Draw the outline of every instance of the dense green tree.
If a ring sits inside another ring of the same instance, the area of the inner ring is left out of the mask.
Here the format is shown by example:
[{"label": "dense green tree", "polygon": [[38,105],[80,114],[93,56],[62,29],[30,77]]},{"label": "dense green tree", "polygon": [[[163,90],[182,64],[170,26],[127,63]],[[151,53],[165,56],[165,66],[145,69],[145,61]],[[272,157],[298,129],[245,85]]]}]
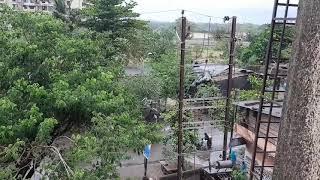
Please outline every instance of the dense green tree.
[{"label": "dense green tree", "polygon": [[[171,110],[167,112],[166,111],[165,118],[164,116],[166,122],[169,126],[171,130],[167,132],[165,138],[164,136],[163,143],[166,145],[163,150],[163,154],[169,163],[176,163],[177,161],[177,157],[178,131],[179,133],[178,126],[178,117],[177,110]],[[185,153],[189,153],[194,152],[198,149],[200,148],[201,144],[199,137],[199,133],[197,129],[193,130],[185,130],[183,133],[183,147],[182,152]],[[193,121],[192,113],[186,113],[185,116],[184,122]],[[183,161],[184,166],[183,164],[185,170],[189,168],[187,162],[188,161]]]},{"label": "dense green tree", "polygon": [[79,9],[71,9],[71,5],[69,2],[71,1],[66,2],[65,0],[54,0],[55,5],[54,8],[53,12],[53,16],[60,19],[69,24],[70,31],[71,30],[73,30],[75,28],[76,24],[79,24],[81,20],[80,11]]},{"label": "dense green tree", "polygon": [[179,72],[178,66],[178,62],[176,54],[172,53],[167,55],[162,55],[158,61],[151,64],[153,76],[160,78],[162,82],[164,85],[162,89],[162,97],[168,98],[167,97],[173,98],[177,98],[178,89],[179,81],[179,76],[178,72]]},{"label": "dense green tree", "polygon": [[135,19],[140,15],[132,10],[136,5],[136,3],[132,1],[128,2],[124,0],[93,0],[90,2],[94,5],[84,9],[83,14],[85,17],[84,25],[98,32],[110,32],[114,34],[114,37],[127,37],[131,34],[133,30],[138,29],[142,29],[146,27],[146,23],[142,21]]},{"label": "dense green tree", "polygon": [[195,96],[198,98],[205,98],[212,97],[216,97],[220,96],[219,88],[214,84],[208,83],[210,84],[206,84],[198,87],[197,92]]},{"label": "dense green tree", "polygon": [[158,60],[161,56],[162,55],[167,54],[171,54],[176,52],[176,45],[177,39],[176,34],[173,27],[170,27],[166,29],[162,29],[154,32],[153,34],[155,41],[151,44],[151,48],[152,58],[156,60]]},{"label": "dense green tree", "polygon": [[[251,41],[249,47],[243,47],[238,50],[238,56],[242,63],[250,65],[251,64],[261,64],[264,62],[268,44],[270,37],[270,27],[265,25],[264,25],[260,28],[264,28],[264,30],[260,33],[259,34],[252,37],[252,43]],[[281,58],[286,59],[288,59],[290,56],[293,38],[294,38],[294,28],[290,27],[287,27],[285,34],[284,43],[282,47],[282,53]],[[277,50],[279,46],[279,42],[281,34],[282,29],[278,26],[275,30],[273,50],[272,49],[273,55],[273,57],[275,57],[278,51]]]},{"label": "dense green tree", "polygon": [[[129,149],[142,150],[144,145],[155,141],[159,139],[158,135],[154,136],[157,127],[148,125],[141,121],[142,117],[136,95],[129,92],[128,88],[119,83],[119,79],[123,78],[119,61],[121,57],[114,46],[114,42],[107,34],[75,29],[70,31],[68,24],[49,15],[38,13],[15,12],[5,8],[0,11],[0,140],[0,179],[8,179],[13,178],[20,179],[32,172],[34,167],[38,167],[41,160],[45,156],[53,160],[46,164],[46,174],[54,179],[78,178],[83,179],[117,179],[116,167]],[[68,153],[61,156],[59,150],[51,144],[53,139],[72,129],[82,126],[86,127],[81,134],[72,138],[73,145]],[[99,165],[92,167],[91,163],[98,159]],[[92,168],[84,168],[87,164]]]},{"label": "dense green tree", "polygon": [[123,81],[123,85],[127,87],[130,87],[129,91],[136,95],[139,100],[147,99],[158,100],[161,98],[162,88],[164,86],[161,81],[161,79],[153,76],[148,76],[140,76],[127,78],[124,80]]},{"label": "dense green tree", "polygon": [[175,35],[172,28],[155,31],[149,28],[148,28],[141,30],[142,29],[137,29],[133,32],[135,32],[131,37],[127,37],[128,41],[127,40],[125,51],[127,52],[128,58],[130,61],[137,62],[147,61],[151,59],[155,61],[159,60],[161,57],[161,55],[168,54],[174,51],[175,47]]}]

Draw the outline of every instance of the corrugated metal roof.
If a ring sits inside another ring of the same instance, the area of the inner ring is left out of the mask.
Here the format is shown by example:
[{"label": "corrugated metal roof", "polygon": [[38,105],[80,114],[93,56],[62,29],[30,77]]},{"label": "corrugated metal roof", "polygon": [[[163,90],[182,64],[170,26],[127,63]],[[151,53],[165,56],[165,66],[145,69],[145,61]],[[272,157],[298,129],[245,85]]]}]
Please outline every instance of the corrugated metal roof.
[{"label": "corrugated metal roof", "polygon": [[[234,102],[233,104],[240,107],[252,110],[258,112],[259,108],[259,106],[260,102],[256,100],[252,100],[254,101],[244,101]],[[272,116],[277,118],[281,118],[282,114],[282,110],[283,102],[278,102],[275,104],[273,104],[272,112]],[[268,115],[270,111],[270,107],[264,107],[262,111],[262,113]],[[270,106],[270,103],[265,103],[264,106]]]}]

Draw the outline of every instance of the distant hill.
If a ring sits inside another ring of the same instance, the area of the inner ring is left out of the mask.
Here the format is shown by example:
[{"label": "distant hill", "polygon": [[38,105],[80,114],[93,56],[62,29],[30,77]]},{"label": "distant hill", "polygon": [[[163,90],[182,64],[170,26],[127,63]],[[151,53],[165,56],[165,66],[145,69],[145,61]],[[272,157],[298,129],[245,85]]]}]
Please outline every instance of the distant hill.
[{"label": "distant hill", "polygon": [[[244,23],[246,24],[237,24],[237,30],[241,32],[256,33],[260,32],[264,25],[260,25],[248,23]],[[163,29],[167,29],[171,27],[173,28],[175,25],[175,23],[171,22],[164,22],[154,21],[150,21],[149,24],[152,29],[156,30]],[[193,32],[208,32],[209,28],[208,27],[208,23],[199,23],[191,22],[191,28]],[[211,31],[214,31],[218,29],[228,29],[230,25],[226,23],[215,23],[211,24]]]},{"label": "distant hill", "polygon": [[171,22],[167,22],[153,21],[149,21],[149,25],[153,30],[166,29],[171,28],[169,27],[174,27],[175,23]]}]

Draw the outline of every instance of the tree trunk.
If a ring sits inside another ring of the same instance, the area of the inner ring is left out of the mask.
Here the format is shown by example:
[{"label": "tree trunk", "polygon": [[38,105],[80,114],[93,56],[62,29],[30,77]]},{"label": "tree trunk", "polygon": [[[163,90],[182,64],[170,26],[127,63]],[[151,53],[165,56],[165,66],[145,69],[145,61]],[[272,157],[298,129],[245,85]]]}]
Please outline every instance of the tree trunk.
[{"label": "tree trunk", "polygon": [[275,164],[273,179],[278,180],[315,180],[320,178],[320,0],[300,0],[296,36],[296,40],[294,44],[293,55],[290,65],[290,69],[288,75],[288,87],[280,131],[278,145],[278,151]]}]

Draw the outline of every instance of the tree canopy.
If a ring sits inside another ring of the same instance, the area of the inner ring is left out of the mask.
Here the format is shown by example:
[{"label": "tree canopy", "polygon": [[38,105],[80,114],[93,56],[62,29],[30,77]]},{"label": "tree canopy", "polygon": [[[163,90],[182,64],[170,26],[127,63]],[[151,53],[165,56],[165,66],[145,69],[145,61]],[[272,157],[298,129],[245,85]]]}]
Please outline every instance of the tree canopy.
[{"label": "tree canopy", "polygon": [[84,10],[84,16],[86,20],[83,23],[85,26],[98,32],[111,32],[116,36],[125,37],[133,31],[131,30],[145,28],[146,22],[135,19],[140,15],[132,10],[136,5],[136,3],[132,1],[128,2],[124,0],[93,0],[89,1],[94,5],[85,9]]},{"label": "tree canopy", "polygon": [[[247,47],[243,47],[238,50],[238,54],[239,58],[243,64],[261,64],[264,62],[268,44],[270,37],[270,29],[269,25],[264,25],[260,28],[263,28],[263,31],[253,36],[249,46]],[[288,59],[291,53],[292,42],[294,37],[294,28],[292,27],[287,27],[287,28],[284,41],[286,42],[284,47],[283,45],[282,49],[284,50],[281,55],[282,60],[283,59]],[[273,50],[273,57],[275,57],[278,52],[279,42],[281,34],[281,28],[276,28],[275,30]]]},{"label": "tree canopy", "polygon": [[[91,179],[112,179],[117,178],[116,168],[127,151],[131,149],[142,150],[144,145],[159,140],[159,135],[155,134],[157,126],[145,124],[142,120],[142,115],[137,96],[120,83],[119,79],[123,78],[122,70],[123,52],[119,51],[116,43],[110,34],[88,29],[77,28],[70,30],[69,24],[48,14],[20,12],[4,8],[0,14],[0,144],[0,179],[22,178],[31,175],[33,166],[38,167],[41,160],[46,156],[52,160],[46,164],[48,170],[46,175],[54,179],[68,178]],[[84,132],[75,133],[71,140],[73,145],[68,153],[62,159],[55,147],[50,145],[53,140],[74,128]],[[100,163],[92,169],[83,168],[84,161],[89,164],[98,159]],[[121,29],[123,25],[116,23],[109,26],[112,30]],[[117,5],[115,0],[108,7]],[[124,12],[130,10],[123,8]]]}]

